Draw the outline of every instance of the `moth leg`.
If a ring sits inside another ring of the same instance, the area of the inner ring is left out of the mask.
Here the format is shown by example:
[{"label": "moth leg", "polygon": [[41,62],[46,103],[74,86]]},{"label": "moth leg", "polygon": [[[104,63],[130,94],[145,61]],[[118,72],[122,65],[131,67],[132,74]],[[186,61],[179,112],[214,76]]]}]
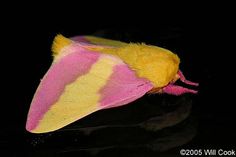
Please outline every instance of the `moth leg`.
[{"label": "moth leg", "polygon": [[190,85],[197,86],[200,84],[198,83],[197,83],[187,80],[183,74],[181,70],[179,70],[178,73],[180,80],[186,84]]},{"label": "moth leg", "polygon": [[162,89],[162,93],[165,93],[173,95],[178,95],[176,96],[186,93],[191,93],[196,94],[198,91],[190,89],[180,86],[172,84],[169,84],[169,85],[165,87]]}]

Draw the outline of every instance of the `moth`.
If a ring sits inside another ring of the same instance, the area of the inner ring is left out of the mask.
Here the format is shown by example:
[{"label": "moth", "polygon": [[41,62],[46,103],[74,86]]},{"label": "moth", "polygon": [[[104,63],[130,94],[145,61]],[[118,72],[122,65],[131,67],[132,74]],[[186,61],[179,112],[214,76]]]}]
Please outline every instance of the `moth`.
[{"label": "moth", "polygon": [[59,34],[55,38],[52,45],[52,50],[54,59],[51,66],[41,81],[34,95],[28,114],[26,125],[26,130],[33,133],[42,133],[54,131],[63,127],[99,110],[122,106],[127,104],[141,97],[147,93],[165,93],[175,95],[180,95],[186,93],[192,93],[196,95],[197,91],[179,86],[174,84],[178,79],[189,85],[197,86],[199,84],[186,80],[183,74],[179,69],[180,60],[178,56],[170,51],[160,47],[143,44],[129,43],[90,36],[79,36],[67,38]]}]

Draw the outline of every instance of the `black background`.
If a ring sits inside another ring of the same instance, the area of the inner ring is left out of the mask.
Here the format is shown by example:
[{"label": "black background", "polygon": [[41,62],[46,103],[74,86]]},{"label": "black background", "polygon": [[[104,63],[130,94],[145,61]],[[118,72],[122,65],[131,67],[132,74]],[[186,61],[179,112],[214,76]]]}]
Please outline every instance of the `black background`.
[{"label": "black background", "polygon": [[4,96],[1,104],[2,108],[1,137],[1,147],[4,153],[19,152],[19,154],[13,153],[15,156],[28,151],[25,142],[28,135],[24,128],[28,110],[31,100],[40,80],[49,67],[52,60],[50,48],[53,39],[56,34],[60,33],[68,37],[76,35],[91,34],[98,33],[102,31],[108,32],[107,36],[111,36],[111,38],[135,42],[143,42],[167,48],[177,53],[181,59],[181,63],[180,67],[184,72],[187,78],[200,83],[199,93],[194,99],[194,109],[199,121],[199,130],[197,135],[193,140],[190,145],[186,145],[186,148],[220,148],[235,149],[236,130],[234,126],[235,122],[234,92],[233,92],[235,64],[233,55],[235,52],[234,45],[234,26],[233,21],[234,17],[230,8],[220,4],[216,8],[214,4],[208,5],[193,5],[181,8],[174,6],[168,6],[156,5],[152,7],[141,6],[137,7],[133,5],[128,6],[122,3],[122,5],[115,8],[103,6],[103,8],[79,5],[74,8],[52,6],[47,9],[43,5],[37,8],[31,7],[12,9],[11,14],[4,16],[4,19],[2,31],[4,43],[2,49],[2,57],[3,78],[5,82],[2,82]]}]

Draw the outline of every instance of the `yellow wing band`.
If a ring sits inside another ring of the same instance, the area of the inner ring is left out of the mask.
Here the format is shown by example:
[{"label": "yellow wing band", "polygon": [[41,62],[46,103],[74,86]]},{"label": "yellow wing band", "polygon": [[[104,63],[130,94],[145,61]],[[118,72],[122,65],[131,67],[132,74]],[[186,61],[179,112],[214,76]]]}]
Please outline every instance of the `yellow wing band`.
[{"label": "yellow wing band", "polygon": [[65,90],[58,100],[49,110],[43,117],[39,124],[32,132],[37,133],[44,132],[48,132],[56,130],[81,118],[98,110],[99,110],[99,105],[98,103],[100,98],[99,91],[106,83],[112,73],[113,66],[118,63],[113,61],[115,60],[111,60],[110,56],[104,55],[99,58],[99,59],[92,67],[87,74],[80,77],[72,83],[66,86]]}]

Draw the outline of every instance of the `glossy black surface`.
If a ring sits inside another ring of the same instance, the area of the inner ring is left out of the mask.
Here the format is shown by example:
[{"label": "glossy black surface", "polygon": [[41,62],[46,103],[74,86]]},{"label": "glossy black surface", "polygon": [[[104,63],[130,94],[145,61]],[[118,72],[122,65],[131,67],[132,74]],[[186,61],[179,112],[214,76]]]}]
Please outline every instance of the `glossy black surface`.
[{"label": "glossy black surface", "polygon": [[[42,135],[35,136],[30,136],[28,140],[29,144],[34,150],[30,153],[37,154],[42,151],[46,154],[53,153],[65,154],[76,153],[80,154],[85,152],[89,154],[104,154],[115,149],[119,150],[128,151],[142,148],[147,151],[154,152],[160,152],[165,151],[188,142],[196,135],[196,129],[197,125],[196,118],[190,116],[192,103],[191,98],[187,96],[177,97],[173,98],[162,96],[158,98],[150,96],[146,96],[141,99],[122,108],[106,110],[98,112],[75,123],[59,130],[58,131]],[[50,152],[45,151],[49,146],[52,150]],[[159,99],[159,105],[155,102]]]}]

